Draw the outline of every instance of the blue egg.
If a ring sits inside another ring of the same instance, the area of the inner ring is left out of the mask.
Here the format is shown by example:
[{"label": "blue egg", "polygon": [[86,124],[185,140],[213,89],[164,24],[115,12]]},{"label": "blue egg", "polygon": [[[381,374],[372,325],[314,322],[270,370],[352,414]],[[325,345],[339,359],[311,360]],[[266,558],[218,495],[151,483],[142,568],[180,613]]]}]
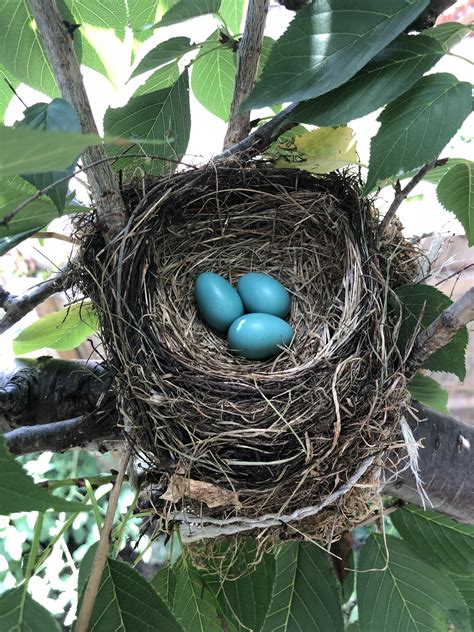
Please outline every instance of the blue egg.
[{"label": "blue egg", "polygon": [[278,345],[289,345],[293,335],[293,329],[287,322],[273,315],[262,313],[251,313],[240,317],[232,323],[228,333],[228,340],[231,350],[249,359],[265,359],[278,354],[281,350]]},{"label": "blue egg", "polygon": [[198,276],[195,283],[195,299],[200,315],[205,322],[214,329],[220,332],[226,332],[233,321],[244,313],[244,309],[242,301],[239,295],[229,282],[219,275],[211,272],[205,272]]},{"label": "blue egg", "polygon": [[248,312],[266,313],[283,318],[287,316],[290,310],[291,303],[290,296],[288,292],[281,283],[269,275],[261,273],[248,273],[240,278],[237,285],[237,289],[245,307]]}]

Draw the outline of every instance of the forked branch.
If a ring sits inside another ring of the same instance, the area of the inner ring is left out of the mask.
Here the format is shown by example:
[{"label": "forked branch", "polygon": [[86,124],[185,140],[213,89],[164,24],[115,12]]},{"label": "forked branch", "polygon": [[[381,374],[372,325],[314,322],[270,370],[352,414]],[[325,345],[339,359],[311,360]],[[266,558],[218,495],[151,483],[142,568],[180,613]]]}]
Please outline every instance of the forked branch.
[{"label": "forked branch", "polygon": [[[28,0],[29,7],[36,24],[48,60],[63,98],[72,104],[79,117],[83,133],[98,133],[73,46],[73,40],[56,5],[55,0]],[[122,229],[126,222],[126,212],[117,181],[108,163],[102,160],[107,157],[103,145],[96,145],[84,150],[82,156],[84,164],[97,163],[95,168],[89,172],[88,177],[104,237],[109,241]]]}]

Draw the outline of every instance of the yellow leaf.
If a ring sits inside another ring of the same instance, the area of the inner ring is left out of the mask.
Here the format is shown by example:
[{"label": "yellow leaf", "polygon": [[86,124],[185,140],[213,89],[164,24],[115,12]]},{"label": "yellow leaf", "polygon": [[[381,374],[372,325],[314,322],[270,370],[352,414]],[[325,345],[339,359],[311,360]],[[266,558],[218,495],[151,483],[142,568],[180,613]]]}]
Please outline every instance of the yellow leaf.
[{"label": "yellow leaf", "polygon": [[349,164],[357,163],[356,144],[353,130],[348,127],[340,127],[336,128],[320,128],[295,137],[277,148],[281,151],[274,165],[279,167],[302,169],[316,174],[328,173]]}]

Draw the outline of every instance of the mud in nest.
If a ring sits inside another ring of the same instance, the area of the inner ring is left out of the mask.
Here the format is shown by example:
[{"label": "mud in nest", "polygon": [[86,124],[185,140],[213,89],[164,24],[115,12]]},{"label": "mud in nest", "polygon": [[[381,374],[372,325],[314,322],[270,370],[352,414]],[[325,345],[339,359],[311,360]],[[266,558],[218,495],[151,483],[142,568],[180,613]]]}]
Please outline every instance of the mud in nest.
[{"label": "mud in nest", "polygon": [[[236,163],[212,164],[158,180],[140,181],[124,193],[132,216],[123,234],[106,249],[92,222],[82,233],[80,285],[97,306],[108,363],[112,366],[127,433],[142,461],[147,463],[147,482],[154,482],[152,504],[161,515],[187,521],[189,532],[203,533],[206,528],[230,533],[259,526],[272,526],[305,518],[308,528],[324,540],[350,526],[365,512],[376,491],[373,483],[384,453],[399,444],[399,422],[407,397],[403,359],[396,349],[397,322],[389,307],[394,302],[393,289],[413,278],[417,256],[395,229],[380,244],[377,236],[378,218],[370,202],[361,198],[359,178],[345,173],[318,177],[294,170],[275,169],[263,163],[244,167]],[[290,321],[295,333],[291,346],[269,361],[248,360],[232,354],[224,337],[215,334],[199,320],[193,296],[195,278],[204,270],[221,274],[235,284],[240,276],[251,271],[265,272],[279,279],[292,295]]]}]

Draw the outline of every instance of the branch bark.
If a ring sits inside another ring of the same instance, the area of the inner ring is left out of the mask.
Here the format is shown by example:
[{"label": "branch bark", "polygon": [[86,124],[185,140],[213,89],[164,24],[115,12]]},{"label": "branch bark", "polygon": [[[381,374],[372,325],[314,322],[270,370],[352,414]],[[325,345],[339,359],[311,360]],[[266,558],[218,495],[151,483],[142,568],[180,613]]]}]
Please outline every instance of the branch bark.
[{"label": "branch bark", "polygon": [[14,429],[21,425],[35,425],[71,419],[100,410],[110,412],[115,411],[115,397],[111,389],[112,377],[101,364],[93,361],[75,361],[59,360],[47,357],[36,359],[17,359],[0,371],[0,429],[7,431]]},{"label": "branch bark", "polygon": [[50,296],[65,289],[67,284],[67,275],[64,269],[51,278],[35,286],[26,292],[21,296],[12,295],[0,286],[0,307],[6,312],[0,320],[0,335],[2,334],[15,324],[22,318]]},{"label": "branch bark", "polygon": [[394,199],[383,219],[380,224],[379,229],[379,234],[381,237],[391,222],[396,212],[401,204],[411,192],[430,170],[436,167],[444,165],[448,161],[448,157],[444,159],[435,159],[425,164],[402,190],[398,180],[395,189],[395,194]]},{"label": "branch bark", "polygon": [[436,320],[418,334],[416,339],[408,361],[408,370],[411,374],[426,361],[434,352],[443,347],[451,341],[461,328],[474,319],[474,287],[471,287],[463,296],[458,299],[448,308],[441,313]]},{"label": "branch bark", "polygon": [[[54,0],[28,0],[31,13],[36,23],[45,52],[63,98],[71,103],[79,116],[83,133],[98,133],[73,46],[73,41]],[[126,222],[126,212],[117,181],[107,161],[101,162],[107,157],[103,146],[97,145],[83,151],[82,158],[85,166],[94,163],[99,163],[87,174],[97,209],[97,214],[104,238],[109,241],[123,228]]]},{"label": "branch bark", "polygon": [[110,415],[97,414],[32,426],[25,426],[5,433],[4,438],[9,449],[14,455],[23,455],[37,452],[52,451],[59,452],[77,447],[81,447],[92,450],[110,449],[108,442],[120,439],[121,433],[115,418]]},{"label": "branch bark", "polygon": [[270,0],[249,0],[243,37],[239,43],[237,70],[229,122],[224,142],[224,149],[244,139],[250,133],[250,111],[239,113],[240,106],[250,93],[255,83],[257,75],[267,13]]},{"label": "branch bark", "polygon": [[[416,404],[415,408],[418,419],[426,420],[419,424],[413,415],[407,414],[406,419],[410,426],[416,440],[421,442],[423,446],[419,452],[419,472],[426,493],[432,504],[433,509],[465,523],[474,524],[474,460],[473,456],[474,440],[474,425],[445,415]],[[383,487],[384,493],[421,506],[421,500],[412,471],[408,469],[399,472],[397,478]]]},{"label": "branch bark", "polygon": [[288,119],[298,103],[294,103],[289,105],[277,115],[257,129],[252,133],[242,140],[232,145],[213,158],[215,162],[225,160],[234,155],[245,154],[249,157],[253,155],[257,155],[265,150],[279,135],[298,124],[295,122],[289,122]]}]

